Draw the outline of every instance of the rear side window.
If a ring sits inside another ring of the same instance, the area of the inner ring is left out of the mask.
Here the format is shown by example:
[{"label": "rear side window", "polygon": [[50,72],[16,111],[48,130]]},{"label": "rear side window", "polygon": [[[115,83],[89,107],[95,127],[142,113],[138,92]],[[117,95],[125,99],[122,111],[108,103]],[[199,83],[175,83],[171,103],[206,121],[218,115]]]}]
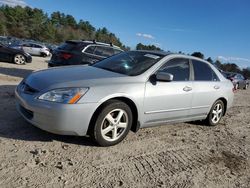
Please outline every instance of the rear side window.
[{"label": "rear side window", "polygon": [[41,48],[43,47],[39,45],[33,44],[33,47],[36,48]]},{"label": "rear side window", "polygon": [[123,51],[116,49],[112,49],[114,50],[114,54],[118,54],[122,52]]},{"label": "rear side window", "polygon": [[96,55],[106,57],[112,56],[114,53],[113,49],[108,47],[98,46],[97,46],[94,53]]},{"label": "rear side window", "polygon": [[93,46],[89,46],[85,51],[87,53],[94,54],[95,48],[97,47]]},{"label": "rear side window", "polygon": [[192,60],[194,71],[194,80],[197,81],[219,81],[219,78],[218,77],[208,64],[205,63],[200,61],[194,60]]},{"label": "rear side window", "polygon": [[159,71],[169,73],[173,75],[173,81],[188,81],[190,77],[190,70],[189,61],[188,59],[180,58],[176,58],[169,61],[160,68]]}]

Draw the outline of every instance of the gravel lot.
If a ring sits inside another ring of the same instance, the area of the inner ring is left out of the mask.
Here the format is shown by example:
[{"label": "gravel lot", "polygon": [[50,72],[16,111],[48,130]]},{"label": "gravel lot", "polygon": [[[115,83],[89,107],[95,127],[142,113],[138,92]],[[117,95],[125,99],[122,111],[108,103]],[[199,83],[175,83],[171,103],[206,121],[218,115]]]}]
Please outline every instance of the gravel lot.
[{"label": "gravel lot", "polygon": [[25,65],[16,65],[9,63],[0,63],[0,187],[108,187],[232,187],[250,187],[250,90],[240,90],[235,95],[234,105],[217,127],[208,127],[199,122],[195,123],[183,123],[139,130],[136,134],[131,132],[123,142],[115,146],[106,148],[98,147],[87,137],[60,136],[48,133],[34,127],[25,121],[15,110],[14,89],[21,79],[35,70],[47,68],[46,58],[34,57],[33,63]]}]

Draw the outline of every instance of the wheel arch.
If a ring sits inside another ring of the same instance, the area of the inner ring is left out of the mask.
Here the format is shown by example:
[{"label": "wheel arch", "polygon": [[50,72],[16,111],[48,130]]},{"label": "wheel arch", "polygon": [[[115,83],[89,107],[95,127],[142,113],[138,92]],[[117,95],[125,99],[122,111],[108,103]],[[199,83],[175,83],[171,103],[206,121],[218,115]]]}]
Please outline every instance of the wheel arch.
[{"label": "wheel arch", "polygon": [[226,113],[227,109],[227,99],[223,97],[221,97],[215,101],[221,100],[223,102],[224,106],[224,110],[223,117]]},{"label": "wheel arch", "polygon": [[102,102],[97,108],[93,114],[90,121],[87,132],[87,135],[91,135],[91,134],[93,130],[95,121],[97,117],[100,112],[104,107],[106,104],[113,100],[118,100],[123,102],[127,104],[130,108],[132,112],[133,118],[132,126],[131,127],[131,131],[136,132],[139,130],[140,126],[140,122],[138,120],[138,112],[136,104],[135,105],[134,101],[127,97],[121,96],[120,97],[116,97],[110,98],[105,101]]}]

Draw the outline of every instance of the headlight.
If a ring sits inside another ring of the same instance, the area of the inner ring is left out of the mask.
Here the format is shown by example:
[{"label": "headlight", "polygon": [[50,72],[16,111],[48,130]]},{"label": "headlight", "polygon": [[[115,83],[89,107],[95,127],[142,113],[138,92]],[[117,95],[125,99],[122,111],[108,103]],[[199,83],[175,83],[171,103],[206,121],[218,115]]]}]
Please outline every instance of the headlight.
[{"label": "headlight", "polygon": [[61,103],[68,104],[73,104],[77,102],[88,90],[88,88],[60,88],[62,89],[57,89],[49,91],[45,93],[38,97],[38,99],[48,101]]}]

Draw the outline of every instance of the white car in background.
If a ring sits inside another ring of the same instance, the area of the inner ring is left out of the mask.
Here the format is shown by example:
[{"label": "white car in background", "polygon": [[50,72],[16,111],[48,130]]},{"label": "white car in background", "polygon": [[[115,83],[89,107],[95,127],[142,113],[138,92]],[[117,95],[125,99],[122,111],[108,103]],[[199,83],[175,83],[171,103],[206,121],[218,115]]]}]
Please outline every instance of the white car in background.
[{"label": "white car in background", "polygon": [[25,52],[30,54],[31,55],[35,55],[45,57],[50,56],[50,50],[45,46],[40,44],[32,43],[24,43],[22,44],[21,45],[21,49]]}]

